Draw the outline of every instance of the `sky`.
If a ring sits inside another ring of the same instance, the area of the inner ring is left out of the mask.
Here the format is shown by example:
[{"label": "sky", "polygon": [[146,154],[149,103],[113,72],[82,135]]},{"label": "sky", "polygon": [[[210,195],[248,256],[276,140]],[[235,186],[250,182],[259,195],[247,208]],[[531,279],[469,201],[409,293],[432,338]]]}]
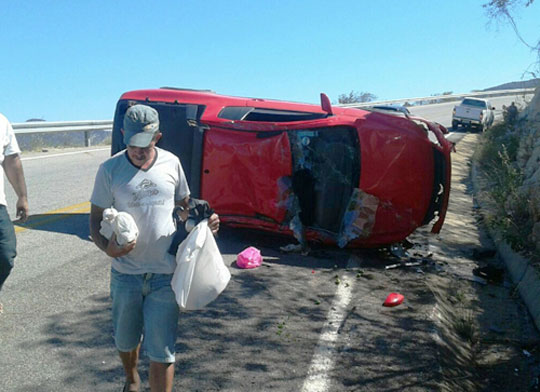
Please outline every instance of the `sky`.
[{"label": "sky", "polygon": [[[23,122],[34,117],[50,121],[112,120],[117,99],[126,91],[167,86],[212,90],[220,94],[313,103],[319,103],[319,94],[324,91],[334,103],[340,95],[353,91],[372,93],[380,100],[427,96],[451,91],[457,94],[490,87],[508,82],[531,79],[537,57],[533,51],[520,42],[509,24],[490,21],[482,5],[489,0],[389,0],[385,1],[343,0],[157,0],[151,1],[129,0],[0,0],[0,46],[3,52],[0,62],[0,111],[12,122]],[[515,8],[514,16],[522,37],[532,45],[540,40],[540,0],[536,0],[531,6]]]}]

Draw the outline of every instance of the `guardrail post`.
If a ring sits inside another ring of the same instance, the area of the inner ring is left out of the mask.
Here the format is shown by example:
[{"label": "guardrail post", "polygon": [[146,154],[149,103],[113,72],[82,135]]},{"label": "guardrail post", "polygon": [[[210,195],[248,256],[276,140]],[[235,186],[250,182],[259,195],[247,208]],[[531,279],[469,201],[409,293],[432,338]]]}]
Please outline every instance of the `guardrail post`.
[{"label": "guardrail post", "polygon": [[90,145],[90,132],[88,131],[84,131],[84,135],[85,141],[84,143],[85,147],[89,147]]}]

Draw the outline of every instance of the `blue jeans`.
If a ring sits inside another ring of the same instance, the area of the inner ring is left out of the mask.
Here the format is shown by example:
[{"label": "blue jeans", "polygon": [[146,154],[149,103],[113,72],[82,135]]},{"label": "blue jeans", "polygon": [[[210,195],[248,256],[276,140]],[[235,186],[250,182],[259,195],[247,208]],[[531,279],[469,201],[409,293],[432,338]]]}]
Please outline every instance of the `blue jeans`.
[{"label": "blue jeans", "polygon": [[154,274],[150,273],[133,275],[120,273],[111,268],[111,285],[112,313],[115,344],[118,350],[122,352],[129,352],[135,349],[143,339],[143,347],[151,361],[163,363],[173,363],[175,359],[175,347],[179,314],[179,308],[171,284],[172,274]]},{"label": "blue jeans", "polygon": [[0,291],[2,288],[3,284],[9,275],[14,265],[14,260],[16,256],[16,238],[13,224],[10,218],[5,205],[0,205]]}]

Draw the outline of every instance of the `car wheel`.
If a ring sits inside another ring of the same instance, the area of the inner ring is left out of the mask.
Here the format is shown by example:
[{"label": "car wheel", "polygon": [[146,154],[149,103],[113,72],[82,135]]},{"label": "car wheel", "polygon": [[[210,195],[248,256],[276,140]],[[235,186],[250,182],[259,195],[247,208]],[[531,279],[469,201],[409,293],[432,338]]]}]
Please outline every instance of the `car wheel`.
[{"label": "car wheel", "polygon": [[458,121],[454,120],[452,122],[452,129],[455,130],[458,128]]},{"label": "car wheel", "polygon": [[482,125],[478,125],[478,126],[477,128],[479,133],[482,133],[484,131],[484,127]]}]

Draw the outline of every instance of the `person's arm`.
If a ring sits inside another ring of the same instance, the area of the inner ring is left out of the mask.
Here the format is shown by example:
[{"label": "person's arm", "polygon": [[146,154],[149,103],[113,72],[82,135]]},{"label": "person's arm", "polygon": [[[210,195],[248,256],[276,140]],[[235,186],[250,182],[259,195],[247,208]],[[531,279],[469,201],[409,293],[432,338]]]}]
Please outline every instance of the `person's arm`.
[{"label": "person's arm", "polygon": [[27,220],[29,208],[28,206],[27,189],[22,165],[19,154],[13,154],[5,157],[2,164],[4,171],[18,198],[16,205],[16,215],[22,223]]},{"label": "person's arm", "polygon": [[123,246],[118,245],[114,232],[110,240],[108,240],[99,233],[103,216],[103,211],[104,209],[93,204],[91,204],[90,219],[90,233],[94,242],[98,248],[105,252],[109,257],[120,257],[129,253],[136,245],[136,241],[131,242],[122,247]]}]

